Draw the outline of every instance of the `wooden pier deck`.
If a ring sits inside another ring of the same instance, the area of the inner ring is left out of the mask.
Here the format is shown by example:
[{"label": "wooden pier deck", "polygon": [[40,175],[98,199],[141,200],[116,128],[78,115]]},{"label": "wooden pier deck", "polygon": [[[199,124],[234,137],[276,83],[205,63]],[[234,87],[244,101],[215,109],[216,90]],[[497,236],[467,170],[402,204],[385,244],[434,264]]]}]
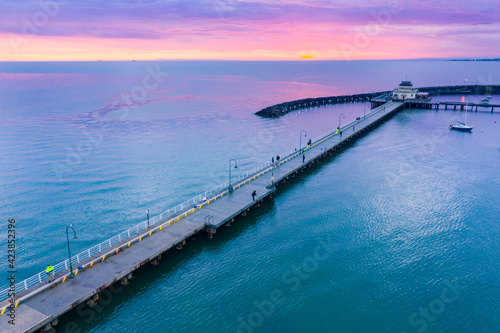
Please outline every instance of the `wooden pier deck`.
[{"label": "wooden pier deck", "polygon": [[[479,112],[498,112],[500,109],[500,104],[496,104],[475,102],[447,101],[426,101],[406,100],[403,105],[407,108],[414,108],[435,109],[454,110],[465,111],[466,107],[468,111]],[[371,100],[372,107],[378,107],[388,102],[385,97],[379,97]]]},{"label": "wooden pier deck", "polygon": [[[210,238],[219,226],[231,224],[236,216],[243,215],[253,206],[257,205],[276,191],[276,186],[285,181],[305,168],[331,153],[341,146],[385,120],[403,108],[404,102],[387,102],[364,117],[342,127],[342,134],[330,133],[312,143],[311,147],[305,151],[305,163],[302,162],[302,156],[299,151],[283,158],[278,165],[274,165],[235,184],[233,193],[228,191],[207,200],[204,204],[178,216],[165,221],[133,239],[126,239],[112,247],[107,254],[93,259],[71,279],[66,275],[58,277],[56,281],[49,284],[41,283],[17,300],[15,311],[16,326],[8,324],[9,316],[8,300],[1,303],[0,332],[31,332],[41,329],[50,330],[52,326],[57,330],[57,318],[68,311],[96,296],[106,288],[116,282],[121,281],[138,268],[159,258],[166,251],[175,247],[182,247],[188,238],[201,231],[208,231]],[[257,191],[257,198],[252,200],[252,191]],[[272,175],[274,181],[270,187]]]}]

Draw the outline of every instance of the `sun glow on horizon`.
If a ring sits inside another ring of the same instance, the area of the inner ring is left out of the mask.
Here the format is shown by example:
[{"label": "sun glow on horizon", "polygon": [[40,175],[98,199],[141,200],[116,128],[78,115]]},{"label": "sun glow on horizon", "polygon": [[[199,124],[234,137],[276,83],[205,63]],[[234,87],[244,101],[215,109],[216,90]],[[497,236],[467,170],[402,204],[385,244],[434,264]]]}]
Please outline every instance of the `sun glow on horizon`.
[{"label": "sun glow on horizon", "polygon": [[[14,6],[2,8],[3,16],[0,25],[0,61],[80,61],[177,60],[359,60],[445,58],[496,58],[500,56],[500,49],[494,46],[500,38],[500,24],[495,15],[500,6],[496,1],[483,0],[480,11],[472,2],[457,0],[452,4],[443,1],[432,5],[405,3],[396,8],[393,4],[381,4],[366,0],[352,2],[340,1],[333,5],[321,5],[299,0],[289,3],[271,0],[256,0],[252,2],[231,1],[222,6],[208,6],[201,0],[192,0],[195,6],[185,6],[179,1],[147,3],[121,0],[94,5],[96,12],[92,15],[83,4],[75,2],[48,9],[42,8],[36,0],[26,0],[24,7]],[[44,16],[47,20],[34,19]],[[444,11],[436,11],[440,5]]]}]

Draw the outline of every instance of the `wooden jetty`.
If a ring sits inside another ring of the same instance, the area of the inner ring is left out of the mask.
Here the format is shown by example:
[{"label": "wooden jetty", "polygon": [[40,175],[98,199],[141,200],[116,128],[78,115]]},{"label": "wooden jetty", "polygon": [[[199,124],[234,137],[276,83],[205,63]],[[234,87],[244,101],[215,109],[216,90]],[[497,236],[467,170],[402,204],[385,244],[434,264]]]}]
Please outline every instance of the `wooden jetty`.
[{"label": "wooden jetty", "polygon": [[[161,221],[162,222],[133,237],[125,239],[111,247],[107,253],[92,257],[71,277],[67,271],[50,284],[44,281],[29,289],[11,304],[7,299],[0,304],[0,332],[32,332],[36,331],[53,332],[57,329],[58,317],[84,302],[89,306],[99,302],[99,295],[107,288],[116,283],[127,284],[135,270],[149,263],[158,264],[165,252],[173,248],[181,249],[191,236],[199,232],[207,232],[210,238],[214,235],[219,227],[239,221],[252,207],[257,206],[264,200],[271,197],[279,185],[323,158],[334,153],[337,149],[390,117],[404,107],[404,102],[389,102],[374,109],[368,114],[342,127],[340,133],[332,132],[321,137],[304,150],[305,162],[299,150],[283,157],[279,164],[274,164],[233,185],[234,191],[229,190],[206,199],[202,204],[180,214]],[[15,325],[9,324],[12,307],[15,311]],[[254,201],[252,197],[254,190],[257,194]]]},{"label": "wooden jetty", "polygon": [[[404,102],[404,108],[418,108],[442,110],[454,110],[465,111],[466,106],[468,111],[479,112],[498,112],[500,109],[500,104],[480,103],[472,102],[450,101],[422,101],[408,100]],[[371,101],[372,108],[377,107],[384,105],[387,101],[384,96],[379,98],[373,99]]]}]

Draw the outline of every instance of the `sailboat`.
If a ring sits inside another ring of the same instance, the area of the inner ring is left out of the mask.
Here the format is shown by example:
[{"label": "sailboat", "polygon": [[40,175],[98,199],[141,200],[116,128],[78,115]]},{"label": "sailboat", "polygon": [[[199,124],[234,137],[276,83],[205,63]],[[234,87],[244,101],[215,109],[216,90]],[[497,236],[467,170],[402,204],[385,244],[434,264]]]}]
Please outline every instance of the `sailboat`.
[{"label": "sailboat", "polygon": [[465,119],[463,123],[461,122],[459,122],[452,124],[449,126],[450,130],[467,131],[469,132],[472,131],[473,127],[468,125],[466,125],[466,121],[468,105],[468,101],[466,104],[465,113]]}]

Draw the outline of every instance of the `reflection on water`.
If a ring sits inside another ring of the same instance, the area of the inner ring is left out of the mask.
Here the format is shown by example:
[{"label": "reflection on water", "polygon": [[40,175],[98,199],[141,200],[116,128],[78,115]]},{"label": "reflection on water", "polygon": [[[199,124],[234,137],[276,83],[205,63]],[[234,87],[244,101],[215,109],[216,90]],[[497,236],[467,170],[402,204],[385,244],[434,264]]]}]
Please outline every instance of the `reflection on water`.
[{"label": "reflection on water", "polygon": [[[147,331],[174,329],[178,331],[232,331],[255,310],[254,301],[263,302],[276,287],[286,293],[286,301],[258,328],[262,331],[294,331],[385,332],[416,331],[407,321],[412,312],[436,298],[449,280],[460,279],[468,286],[466,293],[429,327],[429,331],[478,331],[499,326],[493,310],[498,308],[498,238],[498,175],[500,136],[498,114],[469,112],[468,119],[475,129],[472,134],[448,131],[448,125],[464,116],[460,111],[405,110],[326,164],[284,188],[272,204],[217,237],[212,243],[201,239],[187,253],[167,259],[158,270],[144,275],[127,293],[117,297],[106,311],[89,324],[79,317],[79,326],[86,331],[145,330],[141,323],[150,322]],[[297,145],[303,128],[311,139],[337,127],[340,113],[346,114],[346,122],[363,115],[365,104],[346,104],[302,110],[277,119],[262,119],[252,114],[265,106],[289,100],[392,89],[407,73],[416,86],[461,84],[465,72],[471,79],[500,71],[488,63],[428,62],[387,62],[236,63],[214,62],[160,63],[169,74],[159,86],[146,92],[144,99],[130,97],[152,63],[42,64],[0,64],[0,133],[1,215],[19,220],[18,265],[20,279],[43,269],[49,261],[63,261],[66,257],[64,229],[71,222],[80,235],[73,251],[80,251],[144,219],[146,207],[153,216],[227,179],[227,161],[236,158],[241,173]],[[281,277],[305,260],[327,234],[335,240],[330,256],[294,291]],[[439,96],[446,100],[459,100],[461,96]],[[151,313],[150,307],[164,310]],[[489,304],[479,309],[474,304]]]}]

